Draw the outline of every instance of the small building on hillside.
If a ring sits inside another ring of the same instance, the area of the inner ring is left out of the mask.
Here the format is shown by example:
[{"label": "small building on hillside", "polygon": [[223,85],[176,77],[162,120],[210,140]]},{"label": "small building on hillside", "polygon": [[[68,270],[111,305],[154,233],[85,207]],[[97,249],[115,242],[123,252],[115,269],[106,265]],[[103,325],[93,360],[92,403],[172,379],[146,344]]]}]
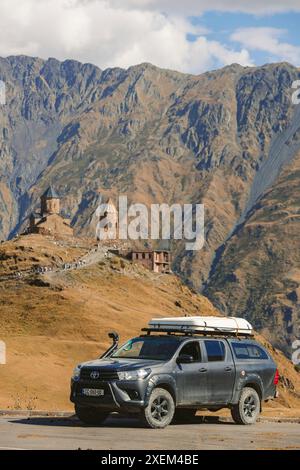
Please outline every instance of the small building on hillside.
[{"label": "small building on hillside", "polygon": [[41,206],[40,213],[34,212],[30,215],[29,222],[29,226],[26,233],[37,233],[47,235],[52,235],[73,236],[73,229],[70,224],[70,220],[63,216],[60,211],[60,198],[54,189],[50,186],[41,197]]},{"label": "small building on hillside", "polygon": [[138,263],[151,270],[157,273],[171,273],[171,255],[170,251],[166,250],[153,250],[145,249],[143,250],[133,250],[130,255],[131,260]]}]

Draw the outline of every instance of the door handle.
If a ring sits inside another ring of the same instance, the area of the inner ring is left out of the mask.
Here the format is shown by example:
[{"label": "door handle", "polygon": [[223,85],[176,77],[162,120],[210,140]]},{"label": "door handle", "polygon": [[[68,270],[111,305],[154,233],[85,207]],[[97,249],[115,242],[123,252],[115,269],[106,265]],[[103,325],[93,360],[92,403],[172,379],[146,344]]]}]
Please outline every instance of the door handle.
[{"label": "door handle", "polygon": [[208,369],[203,367],[204,368],[200,368],[199,371],[200,372],[202,373],[207,372]]},{"label": "door handle", "polygon": [[232,367],[228,366],[226,368],[225,366],[225,371],[231,371],[232,369]]}]

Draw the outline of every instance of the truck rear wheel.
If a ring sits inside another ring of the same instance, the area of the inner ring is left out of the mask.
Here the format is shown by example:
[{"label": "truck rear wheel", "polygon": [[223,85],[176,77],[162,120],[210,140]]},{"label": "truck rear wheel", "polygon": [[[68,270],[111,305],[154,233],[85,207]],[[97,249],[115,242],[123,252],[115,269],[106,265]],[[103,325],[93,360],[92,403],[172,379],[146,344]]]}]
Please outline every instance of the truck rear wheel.
[{"label": "truck rear wheel", "polygon": [[105,421],[109,414],[109,412],[100,410],[94,407],[84,407],[79,405],[75,405],[75,411],[77,416],[83,423],[91,425],[99,425],[103,423]]},{"label": "truck rear wheel", "polygon": [[245,387],[242,391],[238,404],[234,406],[231,410],[231,414],[234,421],[238,424],[247,425],[254,424],[258,417],[260,412],[261,404],[260,398],[258,394],[253,388],[249,387]]},{"label": "truck rear wheel", "polygon": [[156,428],[163,428],[170,424],[173,418],[175,410],[175,406],[173,398],[170,393],[166,390],[162,388],[155,388],[152,392],[147,407],[142,410],[141,414],[142,420],[147,427]]}]

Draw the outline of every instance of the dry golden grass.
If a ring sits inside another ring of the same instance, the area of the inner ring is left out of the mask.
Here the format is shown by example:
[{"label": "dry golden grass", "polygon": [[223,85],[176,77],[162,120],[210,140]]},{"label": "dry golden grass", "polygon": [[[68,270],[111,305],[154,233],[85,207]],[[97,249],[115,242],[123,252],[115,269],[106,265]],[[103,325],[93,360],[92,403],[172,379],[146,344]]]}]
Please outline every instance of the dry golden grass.
[{"label": "dry golden grass", "polygon": [[[195,314],[200,312],[204,314],[214,314],[215,310],[207,299],[192,292],[173,276],[159,276],[149,272],[138,266],[116,258],[106,260],[94,265],[77,270],[30,277],[22,280],[12,280],[0,282],[0,336],[7,344],[7,365],[0,367],[1,388],[0,399],[0,408],[6,408],[71,409],[68,397],[70,376],[75,363],[96,357],[108,347],[107,332],[112,329],[118,330],[123,340],[138,333],[151,317],[158,315]],[[44,237],[34,236],[34,258],[43,257],[49,249],[53,259],[60,256],[61,248]],[[21,244],[27,246],[30,240],[23,236],[21,240],[2,244],[2,250],[10,257],[1,263],[2,272],[7,272],[7,267],[11,262],[11,257]],[[33,251],[23,251],[22,266],[28,268]],[[68,261],[71,261],[70,252],[75,259],[79,254],[77,249],[69,250]],[[37,279],[42,279],[41,286],[31,285]],[[176,300],[180,302],[181,308],[175,305]]]},{"label": "dry golden grass", "polygon": [[[138,334],[152,316],[179,315],[219,315],[207,299],[191,291],[172,275],[158,275],[116,257],[77,270],[46,274],[41,276],[35,275],[19,280],[0,281],[0,338],[7,343],[7,365],[0,367],[0,408],[57,410],[62,409],[71,410],[72,406],[69,400],[69,382],[73,367],[78,363],[99,356],[109,345],[107,334],[109,330],[114,329],[120,333],[121,341]],[[11,255],[1,262],[1,270],[5,273],[16,248],[21,245],[31,245],[34,251],[23,251],[22,265],[29,267],[31,257],[48,257],[49,252],[54,259],[62,257],[61,247],[45,237],[34,236],[2,244],[1,251]],[[294,385],[295,391],[299,390],[299,376],[289,361],[280,353],[272,351],[284,374]],[[291,388],[281,385],[282,397],[280,403],[286,407],[297,407],[299,401]],[[87,249],[69,247],[67,260],[75,259]],[[40,285],[34,285],[38,279]]]}]

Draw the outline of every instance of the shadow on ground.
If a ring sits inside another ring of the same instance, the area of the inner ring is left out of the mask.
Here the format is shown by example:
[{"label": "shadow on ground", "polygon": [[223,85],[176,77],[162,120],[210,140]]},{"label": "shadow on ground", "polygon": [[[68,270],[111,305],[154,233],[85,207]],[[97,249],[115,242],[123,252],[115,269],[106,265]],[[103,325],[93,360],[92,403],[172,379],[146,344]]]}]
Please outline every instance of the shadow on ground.
[{"label": "shadow on ground", "polygon": [[[64,417],[32,417],[17,419],[13,419],[9,422],[16,424],[27,424],[33,426],[67,427],[87,427],[130,428],[144,428],[144,425],[137,418],[120,416],[117,414],[112,414],[103,424],[97,425],[87,425],[81,422],[76,416]],[[180,423],[172,423],[171,426],[191,425],[210,424],[234,425],[234,423],[223,419],[217,416],[198,416],[191,420],[183,421]]]}]

